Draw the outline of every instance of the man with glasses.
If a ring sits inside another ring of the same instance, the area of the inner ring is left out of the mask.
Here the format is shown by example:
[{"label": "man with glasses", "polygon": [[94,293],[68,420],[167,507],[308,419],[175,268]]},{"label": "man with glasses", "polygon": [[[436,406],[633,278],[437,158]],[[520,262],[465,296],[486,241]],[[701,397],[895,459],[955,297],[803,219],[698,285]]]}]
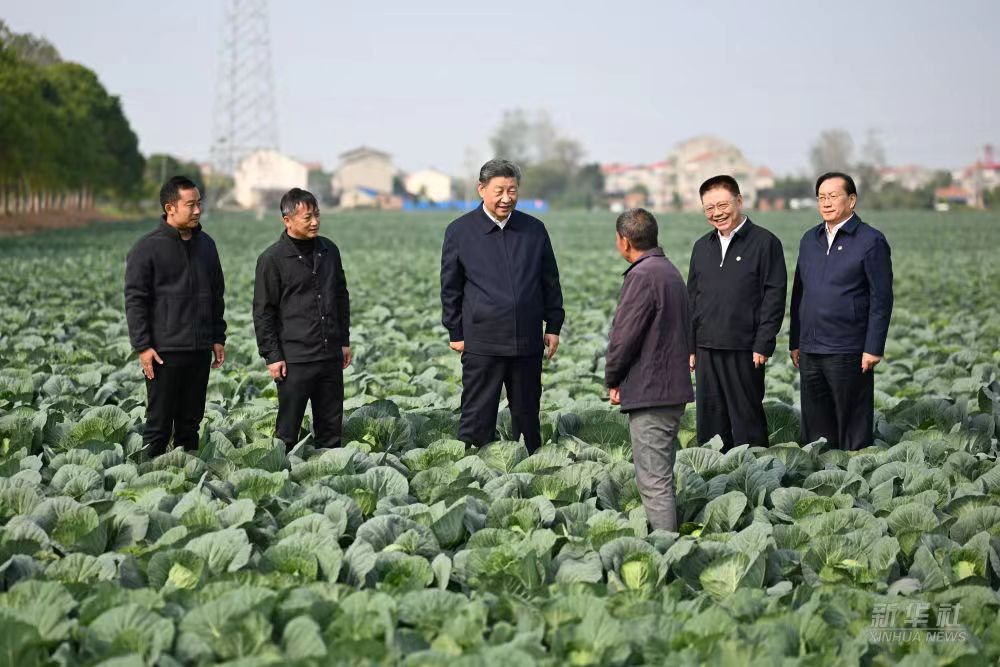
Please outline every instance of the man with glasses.
[{"label": "man with glasses", "polygon": [[854,211],[857,201],[856,184],[848,174],[831,171],[819,177],[816,184],[818,208],[824,222],[806,232],[801,241],[791,300],[790,329],[791,359],[800,372],[803,442],[812,442],[823,436],[834,449],[859,450],[873,443],[874,368],[883,356],[893,303],[892,272],[890,248],[884,235],[863,222]]},{"label": "man with glasses", "polygon": [[773,234],[751,222],[741,211],[743,202],[737,181],[729,175],[719,175],[704,181],[699,190],[705,216],[713,230],[698,240],[693,247],[688,276],[688,289],[691,319],[689,370],[696,373],[696,436],[700,445],[719,434],[725,451],[737,445],[766,446],[770,443],[767,422],[762,403],[764,395],[764,367],[776,348],[776,337],[783,319],[787,285],[787,275],[781,242]]}]

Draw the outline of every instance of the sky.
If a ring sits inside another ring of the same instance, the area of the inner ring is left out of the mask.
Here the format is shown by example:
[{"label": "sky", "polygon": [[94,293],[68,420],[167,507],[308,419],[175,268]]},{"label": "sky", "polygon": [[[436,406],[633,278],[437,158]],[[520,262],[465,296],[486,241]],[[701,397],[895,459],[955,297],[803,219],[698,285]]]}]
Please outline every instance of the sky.
[{"label": "sky", "polygon": [[[953,169],[973,162],[985,143],[1000,144],[1000,3],[992,0],[802,2],[795,0],[695,3],[669,0],[644,2],[431,0],[422,3],[369,0],[272,0],[268,10],[280,150],[301,159],[336,168],[339,153],[363,144],[388,151],[405,171],[432,166],[456,175],[489,158],[489,138],[506,109],[547,110],[562,133],[584,145],[587,161],[645,163],[664,159],[673,144],[696,135],[713,134],[737,144],[752,163],[766,165],[778,173],[807,173],[809,148],[823,129],[846,128],[860,148],[870,130],[881,138],[889,163]],[[46,36],[64,57],[92,68],[112,94],[119,95],[144,153],[166,152],[190,159],[206,160],[211,146],[220,46],[226,32],[224,0],[154,2],[147,0],[0,0],[0,16],[13,30]]]}]

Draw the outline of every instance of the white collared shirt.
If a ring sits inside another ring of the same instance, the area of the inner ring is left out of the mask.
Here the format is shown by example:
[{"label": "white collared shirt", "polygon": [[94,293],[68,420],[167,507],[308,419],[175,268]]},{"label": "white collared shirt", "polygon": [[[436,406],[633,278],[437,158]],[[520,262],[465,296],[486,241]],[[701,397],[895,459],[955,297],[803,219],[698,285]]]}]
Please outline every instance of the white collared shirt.
[{"label": "white collared shirt", "polygon": [[825,222],[824,225],[828,242],[828,250],[827,254],[829,254],[834,240],[838,231],[854,217],[853,211],[848,218],[835,225],[831,231],[830,227]]},{"label": "white collared shirt", "polygon": [[502,231],[505,227],[505,226],[510,219],[510,214],[504,219],[502,221],[495,218],[486,208],[484,202],[483,209],[487,216],[497,225],[498,225]]},{"label": "white collared shirt", "polygon": [[747,217],[744,215],[738,226],[733,230],[730,233],[728,237],[723,236],[721,232],[717,232],[721,247],[722,255],[722,260],[724,263],[725,256],[731,241],[734,236],[742,227],[747,222]]}]

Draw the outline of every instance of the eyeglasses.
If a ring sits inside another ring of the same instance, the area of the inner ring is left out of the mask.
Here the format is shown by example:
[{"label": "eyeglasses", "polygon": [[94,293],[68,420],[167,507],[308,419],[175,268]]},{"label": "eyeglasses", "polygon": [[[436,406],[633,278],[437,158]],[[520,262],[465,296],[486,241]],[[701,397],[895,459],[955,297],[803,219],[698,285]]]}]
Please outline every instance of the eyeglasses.
[{"label": "eyeglasses", "polygon": [[835,193],[837,194],[824,195],[820,195],[816,197],[817,202],[821,204],[828,202],[832,202],[841,197],[846,195],[846,193]]},{"label": "eyeglasses", "polygon": [[724,202],[717,205],[708,206],[704,208],[705,215],[711,215],[717,210],[723,214],[728,213],[731,208],[732,208],[733,202]]}]

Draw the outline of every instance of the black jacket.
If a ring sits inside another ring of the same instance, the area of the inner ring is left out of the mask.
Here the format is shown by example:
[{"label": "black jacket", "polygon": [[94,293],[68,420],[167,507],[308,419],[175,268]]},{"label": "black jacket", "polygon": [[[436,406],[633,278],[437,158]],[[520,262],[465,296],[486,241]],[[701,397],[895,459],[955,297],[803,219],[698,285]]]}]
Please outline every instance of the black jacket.
[{"label": "black jacket", "polygon": [[284,231],[280,238],[259,256],[256,267],[253,306],[254,327],[260,355],[269,364],[284,360],[289,363],[301,363],[342,357],[341,347],[350,346],[350,311],[349,296],[339,248],[326,237],[318,237],[312,256],[303,256]]},{"label": "black jacket", "polygon": [[688,360],[689,310],[684,282],[680,273],[658,247],[644,253],[626,271],[609,338],[605,368],[605,381],[608,388],[620,387],[622,411],[685,404],[694,400]]},{"label": "black jacket", "polygon": [[878,356],[883,356],[893,304],[893,277],[890,248],[884,234],[864,223],[856,214],[836,234],[832,247],[828,243],[823,223],[807,231],[801,240],[791,299],[790,332],[790,349],[819,354],[858,354],[865,352]]},{"label": "black jacket", "polygon": [[224,319],[224,280],[218,253],[213,239],[198,226],[187,243],[182,240],[177,230],[167,224],[164,215],[157,228],[142,237],[133,245],[126,258],[125,281],[125,308],[130,341],[133,349],[140,352],[151,347],[160,352],[210,350],[213,344],[224,344],[226,340],[226,323]]},{"label": "black jacket", "polygon": [[450,223],[445,233],[441,264],[441,296],[443,311],[442,321],[452,341],[465,341],[465,352],[496,356],[525,356],[541,354],[543,350],[543,319],[546,333],[559,334],[564,318],[563,302],[557,265],[549,237],[541,221],[520,211],[513,211],[504,229],[500,229],[480,206]]},{"label": "black jacket", "polygon": [[738,232],[733,235],[723,261],[718,231],[714,230],[697,240],[693,248],[687,281],[692,323],[691,354],[697,347],[730,350],[750,350],[768,357],[773,355],[784,314],[787,285],[787,272],[781,243],[775,235],[747,219]]}]

